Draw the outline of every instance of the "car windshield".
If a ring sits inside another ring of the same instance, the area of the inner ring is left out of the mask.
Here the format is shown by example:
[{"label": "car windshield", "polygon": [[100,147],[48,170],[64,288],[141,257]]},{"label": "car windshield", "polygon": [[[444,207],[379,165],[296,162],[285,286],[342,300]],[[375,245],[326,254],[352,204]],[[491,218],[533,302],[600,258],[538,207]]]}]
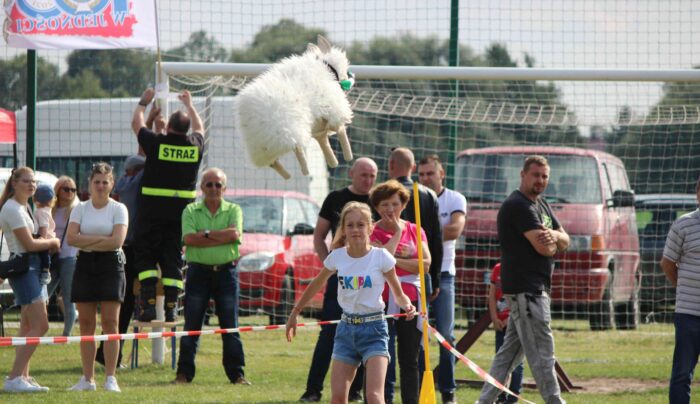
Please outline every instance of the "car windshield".
[{"label": "car windshield", "polygon": [[660,238],[665,239],[673,222],[681,216],[692,211],[697,208],[697,203],[680,201],[677,203],[671,204],[667,203],[663,204],[649,204],[637,205],[636,212],[636,216],[639,235],[644,238]]},{"label": "car windshield", "polygon": [[[456,189],[466,196],[468,200],[475,202],[501,202],[513,191],[519,188],[520,180],[520,173],[525,156],[524,154],[483,154],[481,155],[466,155],[459,158],[456,164]],[[596,161],[591,157],[568,155],[545,155],[551,168],[549,184],[544,195],[548,202],[553,203],[599,204],[602,200],[600,182]]]},{"label": "car windshield", "polygon": [[283,225],[282,218],[283,206],[281,197],[251,196],[239,196],[237,197],[226,197],[228,201],[238,204],[242,208],[244,233],[261,233],[283,235]]}]

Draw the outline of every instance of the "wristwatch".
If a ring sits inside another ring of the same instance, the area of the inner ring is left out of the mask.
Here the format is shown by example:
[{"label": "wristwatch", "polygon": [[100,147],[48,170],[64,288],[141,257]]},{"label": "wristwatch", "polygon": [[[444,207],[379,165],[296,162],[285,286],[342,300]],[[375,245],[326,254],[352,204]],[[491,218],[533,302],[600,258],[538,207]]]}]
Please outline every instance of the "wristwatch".
[{"label": "wristwatch", "polygon": [[204,236],[205,238],[209,238],[210,232],[210,230],[204,230]]}]

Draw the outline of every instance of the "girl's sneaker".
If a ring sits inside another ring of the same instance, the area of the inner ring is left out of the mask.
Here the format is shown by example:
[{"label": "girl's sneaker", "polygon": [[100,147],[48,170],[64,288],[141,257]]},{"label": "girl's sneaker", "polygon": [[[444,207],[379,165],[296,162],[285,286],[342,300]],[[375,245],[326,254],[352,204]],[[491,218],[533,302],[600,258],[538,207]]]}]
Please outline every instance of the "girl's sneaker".
[{"label": "girl's sneaker", "polygon": [[121,393],[121,389],[120,389],[116,379],[114,376],[107,376],[104,386],[105,391],[109,391]]},{"label": "girl's sneaker", "polygon": [[78,383],[71,387],[69,390],[74,391],[95,391],[96,389],[96,384],[93,382],[89,382],[86,378],[85,380],[85,376],[81,376],[81,377]]},{"label": "girl's sneaker", "polygon": [[43,392],[47,392],[50,390],[49,387],[43,386],[40,385],[33,377],[30,376],[25,378],[25,380],[30,384],[38,388]]},{"label": "girl's sneaker", "polygon": [[29,383],[23,376],[18,376],[12,379],[6,378],[4,382],[3,390],[7,392],[20,393],[46,392],[42,388],[35,386]]}]

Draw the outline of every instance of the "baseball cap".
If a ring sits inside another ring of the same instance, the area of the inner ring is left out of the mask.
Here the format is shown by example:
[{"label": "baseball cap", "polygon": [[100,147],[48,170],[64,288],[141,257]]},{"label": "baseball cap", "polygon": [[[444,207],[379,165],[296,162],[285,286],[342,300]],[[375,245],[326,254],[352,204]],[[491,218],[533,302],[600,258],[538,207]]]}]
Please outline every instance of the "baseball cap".
[{"label": "baseball cap", "polygon": [[144,156],[136,154],[137,155],[132,155],[128,157],[125,161],[125,169],[127,170],[132,169],[138,166],[144,165],[146,160]]},{"label": "baseball cap", "polygon": [[45,184],[38,185],[34,196],[34,200],[43,204],[46,204],[52,201],[55,196],[54,190],[49,184]]}]

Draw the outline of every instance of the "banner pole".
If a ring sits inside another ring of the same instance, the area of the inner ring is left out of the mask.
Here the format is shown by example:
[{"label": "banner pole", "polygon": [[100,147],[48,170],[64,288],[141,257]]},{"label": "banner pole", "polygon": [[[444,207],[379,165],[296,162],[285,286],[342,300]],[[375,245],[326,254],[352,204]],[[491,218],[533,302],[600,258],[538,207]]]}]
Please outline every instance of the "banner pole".
[{"label": "banner pole", "polygon": [[436,395],[434,385],[434,379],[430,363],[428,328],[428,319],[427,302],[425,278],[425,271],[423,257],[421,230],[420,204],[419,199],[418,185],[415,181],[413,184],[413,195],[416,226],[416,233],[419,273],[420,282],[421,286],[420,290],[421,296],[421,306],[420,310],[425,316],[422,322],[422,332],[424,353],[425,369],[420,390],[419,401],[420,404],[436,404]]}]

